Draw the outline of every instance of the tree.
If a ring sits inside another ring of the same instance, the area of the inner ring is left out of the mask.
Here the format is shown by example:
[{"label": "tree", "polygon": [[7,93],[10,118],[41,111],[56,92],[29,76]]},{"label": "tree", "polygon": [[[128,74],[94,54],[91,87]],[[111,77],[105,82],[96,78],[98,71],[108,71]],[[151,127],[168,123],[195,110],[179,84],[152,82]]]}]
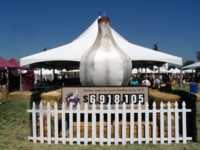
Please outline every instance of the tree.
[{"label": "tree", "polygon": [[157,44],[155,44],[154,43],[153,50],[160,51]]},{"label": "tree", "polygon": [[44,51],[49,50],[47,48],[43,48],[42,51]]},{"label": "tree", "polygon": [[190,60],[186,60],[185,62],[184,60],[183,66],[186,66],[191,64],[195,62],[195,61]]},{"label": "tree", "polygon": [[200,51],[197,51],[196,55],[197,61],[200,61]]}]

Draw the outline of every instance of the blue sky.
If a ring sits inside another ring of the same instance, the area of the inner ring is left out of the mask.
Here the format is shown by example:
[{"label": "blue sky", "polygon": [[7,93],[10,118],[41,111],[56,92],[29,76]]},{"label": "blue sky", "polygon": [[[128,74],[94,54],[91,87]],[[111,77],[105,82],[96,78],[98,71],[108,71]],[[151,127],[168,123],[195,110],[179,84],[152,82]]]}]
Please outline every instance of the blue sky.
[{"label": "blue sky", "polygon": [[0,0],[0,55],[7,58],[14,57],[18,58],[41,51],[44,48],[53,48],[67,43],[71,41],[75,38],[90,25],[100,12],[105,12],[111,19],[113,28],[116,30],[131,42],[147,47],[152,48],[154,43],[157,43],[161,51],[168,52],[187,59],[196,60],[196,51],[200,50],[200,1],[196,0],[97,0],[38,0]]}]

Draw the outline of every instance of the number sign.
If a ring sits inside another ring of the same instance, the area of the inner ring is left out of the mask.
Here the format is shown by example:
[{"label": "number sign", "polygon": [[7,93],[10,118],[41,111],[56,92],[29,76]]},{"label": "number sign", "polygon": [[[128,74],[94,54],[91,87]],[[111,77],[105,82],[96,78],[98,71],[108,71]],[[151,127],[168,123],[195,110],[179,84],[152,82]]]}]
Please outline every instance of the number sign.
[{"label": "number sign", "polygon": [[137,104],[139,103],[143,105],[144,103],[148,101],[148,88],[146,87],[66,87],[62,89],[62,100],[66,102],[67,104],[72,103],[76,106],[78,102],[79,103],[82,105],[85,103],[92,104],[101,104],[101,103],[106,105],[107,104],[123,104],[121,103],[129,104],[134,103],[132,104]]}]

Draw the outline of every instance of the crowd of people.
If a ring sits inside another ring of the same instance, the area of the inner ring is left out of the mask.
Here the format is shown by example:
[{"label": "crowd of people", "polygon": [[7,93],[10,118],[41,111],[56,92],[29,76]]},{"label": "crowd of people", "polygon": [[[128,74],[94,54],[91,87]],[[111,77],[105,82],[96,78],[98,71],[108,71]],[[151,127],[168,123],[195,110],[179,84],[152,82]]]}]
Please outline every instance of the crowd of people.
[{"label": "crowd of people", "polygon": [[55,89],[55,87],[59,88],[60,87],[65,86],[80,85],[80,81],[79,78],[75,77],[72,78],[65,75],[61,75],[59,76],[55,74],[53,79],[51,80],[47,78],[43,77],[41,81],[40,79],[35,80],[34,84],[34,88],[50,88],[54,87]]},{"label": "crowd of people", "polygon": [[194,76],[187,74],[135,74],[131,76],[130,82],[130,86],[136,87],[138,86],[142,86],[154,88],[158,88],[158,89],[162,87],[170,88],[175,84],[176,84],[180,87],[182,87],[185,83],[192,82],[197,80]]},{"label": "crowd of people", "polygon": [[[133,74],[130,79],[129,86],[137,87],[142,86],[154,88],[158,88],[165,87],[170,88],[175,84],[181,87],[186,83],[194,82],[196,81],[197,83],[200,78],[200,73],[199,75],[197,74]],[[80,81],[79,77],[76,76],[70,77],[67,75],[66,74],[58,75],[55,74],[53,79],[51,80],[50,80],[44,76],[43,77],[42,79],[38,77],[36,80],[35,78],[34,87],[50,87],[54,86],[58,87],[65,86],[80,86]],[[8,78],[7,80],[6,72],[1,71],[0,74],[0,86],[6,85]]]},{"label": "crowd of people", "polygon": [[160,88],[161,81],[160,76],[156,76],[150,75],[152,76],[146,75],[141,75],[137,74],[139,75],[132,75],[130,81],[130,86],[136,87],[140,86],[151,87]]},{"label": "crowd of people", "polygon": [[5,85],[6,85],[7,81],[7,77],[5,72],[3,71],[1,71],[0,74],[0,85],[1,87]]},{"label": "crowd of people", "polygon": [[7,88],[8,91],[15,91],[19,90],[20,86],[20,76],[17,70],[15,69],[11,70],[9,72],[5,70],[0,70],[0,87],[3,88]]}]

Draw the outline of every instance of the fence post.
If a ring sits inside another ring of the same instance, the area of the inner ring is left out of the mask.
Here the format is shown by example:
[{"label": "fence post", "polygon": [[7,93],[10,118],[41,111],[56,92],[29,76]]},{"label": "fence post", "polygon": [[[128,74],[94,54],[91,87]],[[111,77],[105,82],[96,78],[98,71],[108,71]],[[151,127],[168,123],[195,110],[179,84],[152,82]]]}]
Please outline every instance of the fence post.
[{"label": "fence post", "polygon": [[123,106],[122,111],[122,144],[125,145],[126,143],[126,105],[124,101],[122,108]]},{"label": "fence post", "polygon": [[118,145],[119,141],[119,105],[117,102],[115,105],[115,141],[114,139],[115,143],[114,141],[115,145]]},{"label": "fence post", "polygon": [[145,106],[145,141],[146,139],[145,143],[148,144],[149,144],[149,106],[148,101]]},{"label": "fence post", "polygon": [[110,145],[111,145],[111,105],[112,104],[108,103],[107,108],[108,113],[107,114],[107,144]]},{"label": "fence post", "polygon": [[164,144],[164,131],[165,133],[164,128],[164,107],[163,102],[161,102],[160,107],[160,143],[163,144]]},{"label": "fence post", "polygon": [[44,143],[44,129],[43,116],[43,104],[41,101],[39,106],[40,114],[40,118],[39,116],[40,120],[40,143]]},{"label": "fence post", "polygon": [[157,119],[156,115],[157,111],[156,108],[156,104],[157,103],[153,102],[153,144],[156,144],[157,142],[157,126],[156,117]]},{"label": "fence post", "polygon": [[[88,105],[86,102],[84,105],[84,111],[85,109],[84,116],[84,145],[87,145],[88,143]],[[94,140],[93,138],[92,141]]]},{"label": "fence post", "polygon": [[72,145],[73,143],[73,105],[71,102],[69,105],[69,144]]},{"label": "fence post", "polygon": [[178,104],[179,103],[175,102],[175,143],[179,143],[179,113]]},{"label": "fence post", "polygon": [[66,144],[66,120],[65,116],[66,112],[66,105],[64,101],[62,104],[62,143],[65,144]]},{"label": "fence post", "polygon": [[77,106],[77,125],[76,123],[77,127],[77,132],[76,130],[77,134],[76,137],[77,135],[77,144],[81,145],[80,144],[80,103],[78,103]]},{"label": "fence post", "polygon": [[51,144],[51,111],[50,104],[48,101],[47,106],[47,143],[50,144]]},{"label": "fence post", "polygon": [[92,105],[92,144],[96,144],[96,106],[94,102]]},{"label": "fence post", "polygon": [[55,144],[58,144],[58,105],[56,101],[54,104],[54,132],[55,136],[54,134],[55,140]]},{"label": "fence post", "polygon": [[131,105],[131,109],[130,118],[130,144],[134,144],[134,105],[132,101]]},{"label": "fence post", "polygon": [[186,137],[187,139],[187,135],[186,131],[187,133],[186,126],[187,128],[186,123],[186,105],[184,101],[182,103],[182,122],[183,136],[183,143],[186,144],[187,142],[187,141]]},{"label": "fence post", "polygon": [[37,134],[35,133],[37,133],[36,129],[37,131],[36,126],[36,109],[35,102],[33,102],[32,111],[32,130],[33,134],[32,132],[33,136],[33,143],[36,143],[37,141]]}]

